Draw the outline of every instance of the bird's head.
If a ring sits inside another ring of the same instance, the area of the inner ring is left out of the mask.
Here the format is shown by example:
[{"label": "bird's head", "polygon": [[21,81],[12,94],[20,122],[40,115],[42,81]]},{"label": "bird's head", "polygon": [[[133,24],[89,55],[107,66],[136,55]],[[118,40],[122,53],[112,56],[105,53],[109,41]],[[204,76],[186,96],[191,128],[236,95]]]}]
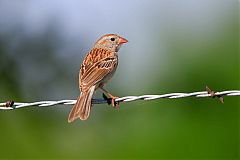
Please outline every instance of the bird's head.
[{"label": "bird's head", "polygon": [[123,43],[127,43],[129,41],[127,40],[126,39],[119,36],[115,34],[107,34],[103,36],[95,43],[94,47],[97,48],[101,48],[108,49],[112,51],[117,52],[120,48]]}]

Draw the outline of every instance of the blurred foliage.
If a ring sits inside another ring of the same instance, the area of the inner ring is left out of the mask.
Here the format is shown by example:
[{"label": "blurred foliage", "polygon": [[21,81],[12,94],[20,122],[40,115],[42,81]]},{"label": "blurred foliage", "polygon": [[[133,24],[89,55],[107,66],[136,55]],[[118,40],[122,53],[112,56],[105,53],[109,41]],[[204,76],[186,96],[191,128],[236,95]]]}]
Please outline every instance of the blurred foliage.
[{"label": "blurred foliage", "polygon": [[[97,105],[93,107],[90,119],[86,121],[77,121],[71,124],[67,124],[67,116],[70,106],[58,106],[46,108],[28,108],[11,111],[0,111],[0,120],[1,136],[0,159],[30,158],[47,159],[116,159],[214,159],[239,159],[239,97],[226,97],[223,105],[216,99],[204,98],[200,99],[190,98],[173,100],[165,99],[154,101],[140,101],[121,104],[120,110],[115,110],[106,105]],[[145,80],[147,85],[138,88],[134,91],[136,95],[145,94],[157,94],[182,91],[182,92],[201,91],[207,85],[212,89],[218,91],[224,90],[239,89],[240,68],[239,63],[239,33],[238,16],[224,18],[222,25],[212,33],[203,38],[199,35],[193,35],[186,31],[169,29],[165,34],[155,34],[155,53],[162,53],[163,55],[156,54],[152,55],[156,60],[168,62],[154,65],[149,63],[149,71],[152,76],[148,78],[155,83],[150,84]],[[30,101],[73,98],[78,95],[77,80],[81,56],[66,58],[58,53],[58,49],[64,42],[55,25],[49,25],[45,31],[36,36],[31,36],[22,28],[17,25],[15,29],[0,34],[0,96],[2,102],[11,99],[18,101]],[[121,95],[128,95],[130,91],[119,90],[116,86],[125,85],[116,83],[114,78],[111,87],[114,94]],[[121,73],[116,76],[124,81],[129,78],[136,79],[133,75],[126,77]],[[165,43],[165,53],[159,47],[161,42],[157,39],[163,39]],[[165,74],[159,74],[158,70],[162,70]],[[139,79],[146,78],[143,72],[141,77]],[[80,44],[79,50],[84,44]],[[136,40],[132,39],[131,44]],[[197,33],[199,28],[195,28]],[[121,65],[131,65],[125,63]]]}]

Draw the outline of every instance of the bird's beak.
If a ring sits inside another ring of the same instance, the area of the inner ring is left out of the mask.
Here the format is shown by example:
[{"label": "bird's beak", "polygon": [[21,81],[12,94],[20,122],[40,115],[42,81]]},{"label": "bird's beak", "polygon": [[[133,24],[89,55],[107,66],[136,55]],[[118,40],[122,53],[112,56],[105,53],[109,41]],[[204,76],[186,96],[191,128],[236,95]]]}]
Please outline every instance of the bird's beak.
[{"label": "bird's beak", "polygon": [[129,41],[127,39],[120,37],[119,38],[119,44],[127,43]]}]

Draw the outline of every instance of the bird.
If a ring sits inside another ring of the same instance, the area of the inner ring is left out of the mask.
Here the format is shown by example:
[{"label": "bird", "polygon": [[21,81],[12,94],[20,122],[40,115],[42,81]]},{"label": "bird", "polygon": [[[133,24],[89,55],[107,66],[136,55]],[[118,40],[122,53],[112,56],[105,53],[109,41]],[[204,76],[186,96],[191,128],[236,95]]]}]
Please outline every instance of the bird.
[{"label": "bird", "polygon": [[84,59],[81,65],[79,75],[79,86],[80,94],[75,104],[71,110],[68,117],[68,122],[70,123],[79,118],[81,120],[87,120],[90,114],[92,104],[91,102],[93,94],[95,90],[100,89],[107,95],[111,98],[111,102],[113,107],[118,107],[119,104],[114,101],[119,97],[114,96],[109,92],[103,88],[106,83],[111,79],[115,72],[117,68],[118,64],[118,52],[120,48],[123,44],[128,42],[128,40],[116,34],[106,34],[97,40],[92,49],[88,53]]}]

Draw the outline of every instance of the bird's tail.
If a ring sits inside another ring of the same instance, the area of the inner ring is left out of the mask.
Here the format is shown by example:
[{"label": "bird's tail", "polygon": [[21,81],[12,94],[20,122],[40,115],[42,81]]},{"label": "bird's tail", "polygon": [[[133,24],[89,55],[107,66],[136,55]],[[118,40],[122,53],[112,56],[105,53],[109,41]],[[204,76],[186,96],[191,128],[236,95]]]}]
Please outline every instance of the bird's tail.
[{"label": "bird's tail", "polygon": [[95,86],[92,86],[89,90],[82,92],[81,93],[77,100],[76,104],[74,106],[69,114],[68,121],[70,123],[77,119],[78,118],[80,118],[82,120],[86,120],[89,116],[91,108],[91,102],[92,98],[95,88]]}]

